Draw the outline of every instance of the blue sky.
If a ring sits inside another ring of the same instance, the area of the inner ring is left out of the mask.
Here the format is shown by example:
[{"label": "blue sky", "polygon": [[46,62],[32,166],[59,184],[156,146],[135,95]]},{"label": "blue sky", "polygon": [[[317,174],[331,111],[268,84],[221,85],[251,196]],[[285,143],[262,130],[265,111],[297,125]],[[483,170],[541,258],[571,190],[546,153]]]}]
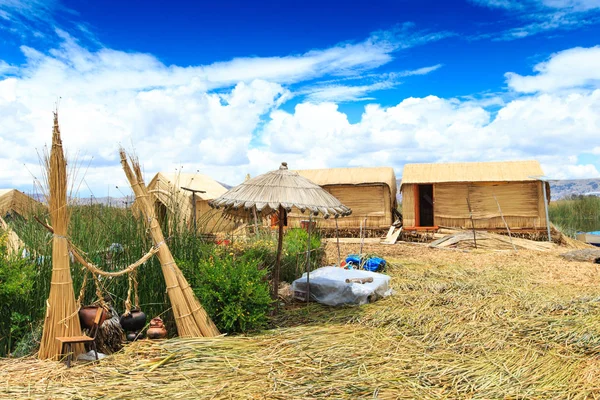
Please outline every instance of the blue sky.
[{"label": "blue sky", "polygon": [[525,159],[540,159],[547,175],[553,178],[599,177],[600,171],[600,0],[557,0],[375,1],[356,3],[327,1],[215,2],[104,1],[100,3],[79,1],[0,0],[0,139],[0,187],[31,188],[34,175],[40,177],[37,152],[50,140],[51,112],[58,97],[61,126],[71,157],[82,163],[80,195],[104,195],[113,184],[125,186],[116,151],[120,144],[137,152],[149,176],[160,170],[201,171],[229,184],[239,183],[247,173],[254,175],[275,168],[284,160],[294,168],[391,165],[400,177],[404,163]]}]

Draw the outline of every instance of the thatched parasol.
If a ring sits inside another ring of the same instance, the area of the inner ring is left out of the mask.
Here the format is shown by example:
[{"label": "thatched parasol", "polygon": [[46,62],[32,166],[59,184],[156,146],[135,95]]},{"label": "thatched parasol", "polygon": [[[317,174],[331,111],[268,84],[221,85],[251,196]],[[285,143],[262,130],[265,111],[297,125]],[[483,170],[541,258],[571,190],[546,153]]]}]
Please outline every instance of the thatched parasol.
[{"label": "thatched parasol", "polygon": [[279,279],[283,234],[283,226],[286,212],[290,212],[293,206],[303,213],[307,211],[315,215],[321,214],[325,218],[346,216],[351,214],[351,210],[345,206],[335,197],[315,183],[293,171],[288,170],[287,163],[283,162],[278,170],[272,171],[248,180],[241,184],[231,189],[219,197],[209,202],[212,208],[223,208],[224,214],[240,220],[247,219],[254,209],[259,217],[265,218],[277,212],[278,216],[278,244],[275,268],[273,276],[273,285],[274,297],[278,294]]}]

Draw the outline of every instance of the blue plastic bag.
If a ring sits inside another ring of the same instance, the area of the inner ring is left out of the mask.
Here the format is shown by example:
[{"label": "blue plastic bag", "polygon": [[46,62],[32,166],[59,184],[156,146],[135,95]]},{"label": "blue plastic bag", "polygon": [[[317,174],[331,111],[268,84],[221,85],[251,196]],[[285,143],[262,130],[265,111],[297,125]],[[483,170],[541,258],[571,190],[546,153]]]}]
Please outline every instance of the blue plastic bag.
[{"label": "blue plastic bag", "polygon": [[360,266],[361,262],[361,257],[358,255],[348,255],[345,261],[346,261],[347,264],[352,264],[356,267]]},{"label": "blue plastic bag", "polygon": [[385,268],[387,262],[383,259],[378,257],[372,257],[365,260],[365,257],[362,258],[358,255],[348,255],[346,259],[346,264],[350,264],[356,268],[359,268],[362,264],[362,269],[373,272],[377,272]]},{"label": "blue plastic bag", "polygon": [[372,257],[367,260],[364,265],[363,268],[368,271],[375,272],[379,271],[384,269],[386,265],[386,261],[384,259],[377,257]]}]

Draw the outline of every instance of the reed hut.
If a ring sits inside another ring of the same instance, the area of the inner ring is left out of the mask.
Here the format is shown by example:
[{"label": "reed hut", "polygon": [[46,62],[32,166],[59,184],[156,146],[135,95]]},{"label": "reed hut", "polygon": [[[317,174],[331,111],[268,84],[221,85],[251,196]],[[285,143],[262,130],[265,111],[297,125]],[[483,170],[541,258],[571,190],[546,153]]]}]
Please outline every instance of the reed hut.
[{"label": "reed hut", "polygon": [[508,161],[500,162],[445,163],[429,164],[405,164],[401,184],[403,223],[405,230],[443,227],[467,229],[498,230],[505,230],[507,225],[511,229],[535,230],[547,227],[544,199],[544,189],[549,203],[550,198],[550,188],[548,183],[536,179],[543,176],[543,172],[538,161]]},{"label": "reed hut", "polygon": [[[389,167],[376,167],[372,168],[342,168],[298,170],[299,174],[320,186],[352,210],[352,215],[338,220],[339,229],[359,229],[366,217],[366,227],[372,229],[387,229],[394,221],[394,213],[397,206],[396,193],[397,189],[396,178],[393,168]],[[297,227],[301,225],[301,221],[306,220],[307,216],[292,208],[292,212],[288,214],[288,227]],[[322,228],[335,228],[335,219],[329,219],[317,218],[317,224]]]},{"label": "reed hut", "polygon": [[223,218],[222,212],[211,208],[207,202],[220,196],[228,190],[223,185],[206,175],[199,173],[172,173],[158,172],[148,185],[148,189],[154,199],[155,212],[160,221],[164,221],[167,216],[191,228],[194,228],[194,211],[196,219],[196,225],[199,232],[209,233],[218,232],[229,232],[236,227],[230,220]]},{"label": "reed hut", "polygon": [[37,212],[42,206],[42,204],[31,197],[20,191],[15,189],[0,189],[0,217],[5,217],[7,214],[12,215],[16,214],[26,218],[29,214]]}]

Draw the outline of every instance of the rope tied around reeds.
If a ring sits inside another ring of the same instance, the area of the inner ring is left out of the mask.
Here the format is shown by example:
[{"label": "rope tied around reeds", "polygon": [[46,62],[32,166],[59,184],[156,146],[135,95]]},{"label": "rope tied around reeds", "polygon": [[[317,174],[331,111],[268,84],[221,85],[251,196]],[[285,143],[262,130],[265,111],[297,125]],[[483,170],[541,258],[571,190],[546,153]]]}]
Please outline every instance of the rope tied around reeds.
[{"label": "rope tied around reeds", "polygon": [[143,256],[138,260],[120,271],[112,272],[103,271],[97,266],[85,260],[77,250],[77,248],[69,241],[69,247],[73,254],[76,260],[87,268],[91,272],[98,275],[114,277],[121,276],[130,273],[136,269],[150,259],[154,254],[158,253],[160,246],[164,243],[160,243],[154,246]]},{"label": "rope tied around reeds", "polygon": [[125,311],[124,315],[128,317],[131,313],[132,308],[131,305],[131,294],[133,289],[134,295],[134,309],[140,310],[138,291],[137,270],[133,270],[128,276],[128,288],[127,297],[125,301]]},{"label": "rope tied around reeds", "polygon": [[[108,309],[104,301],[102,292],[99,281],[99,276],[117,277],[128,274],[128,289],[127,298],[125,302],[125,315],[130,315],[132,309],[131,304],[131,296],[132,288],[134,291],[134,298],[135,308],[139,310],[138,280],[137,282],[137,268],[143,264],[155,254],[159,251],[160,246],[164,243],[164,241],[154,246],[141,258],[127,267],[120,271],[114,272],[103,271],[95,265],[85,260],[79,253],[70,241],[69,246],[76,260],[83,265],[85,269],[93,275],[96,288],[96,294],[102,307]],[[86,282],[87,275],[86,273],[78,301],[78,309],[80,309]]]}]

